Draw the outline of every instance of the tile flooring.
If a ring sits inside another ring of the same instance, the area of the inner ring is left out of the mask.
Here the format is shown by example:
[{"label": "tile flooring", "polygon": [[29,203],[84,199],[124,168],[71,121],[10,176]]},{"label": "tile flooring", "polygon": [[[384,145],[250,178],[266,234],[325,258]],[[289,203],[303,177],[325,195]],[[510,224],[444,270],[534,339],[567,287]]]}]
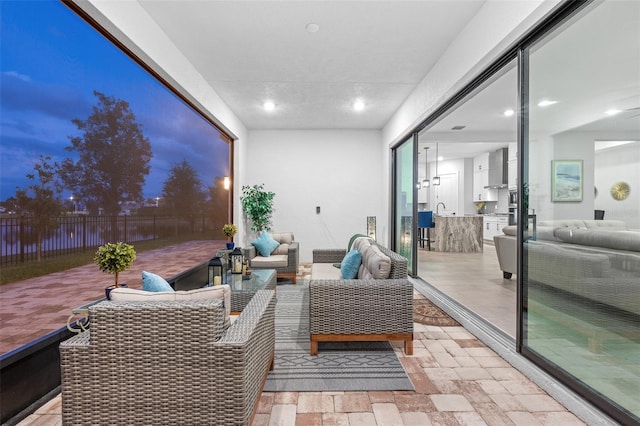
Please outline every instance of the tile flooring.
[{"label": "tile flooring", "polygon": [[[354,392],[266,392],[262,394],[253,425],[439,425],[579,425],[584,423],[462,327],[436,327],[415,323],[414,356],[404,356],[400,343],[394,346],[398,355],[415,387],[416,391]],[[23,426],[61,425],[61,397],[57,396],[19,424]],[[144,267],[161,274],[172,275],[163,271],[163,265],[152,262],[162,256],[158,251],[144,260]],[[180,262],[180,250],[172,250],[172,254],[164,260],[173,265]],[[94,267],[90,267],[92,286],[96,287]],[[67,301],[65,306],[78,306],[80,301]],[[301,279],[305,279],[308,268],[304,267]],[[210,254],[212,242],[204,249]],[[417,291],[414,297],[423,297]],[[201,258],[202,253],[194,248]]]}]

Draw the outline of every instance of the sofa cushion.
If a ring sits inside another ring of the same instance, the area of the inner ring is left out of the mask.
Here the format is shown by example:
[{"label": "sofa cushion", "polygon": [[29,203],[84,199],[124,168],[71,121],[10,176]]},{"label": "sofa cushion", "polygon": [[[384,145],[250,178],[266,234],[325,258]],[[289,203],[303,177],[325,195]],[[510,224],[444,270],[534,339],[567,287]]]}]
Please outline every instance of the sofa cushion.
[{"label": "sofa cushion", "polygon": [[341,263],[341,279],[353,279],[357,277],[358,271],[362,260],[362,256],[360,252],[356,249],[352,249],[346,254]]},{"label": "sofa cushion", "polygon": [[270,234],[274,240],[281,244],[291,244],[294,240],[294,236],[292,232],[285,232],[283,233],[272,233]]},{"label": "sofa cushion", "polygon": [[620,220],[584,220],[585,224],[588,229],[592,229],[621,230],[627,230],[627,226],[625,222]]},{"label": "sofa cushion", "polygon": [[359,237],[355,239],[352,245],[352,249],[357,249],[360,253],[364,253],[365,250],[372,245],[372,240],[368,237],[364,236],[366,237]]},{"label": "sofa cushion", "polygon": [[223,300],[227,315],[229,315],[231,311],[231,289],[229,285],[225,284],[226,285],[220,285],[195,289],[186,291],[176,291],[175,294],[176,300]]},{"label": "sofa cushion", "polygon": [[270,256],[273,252],[280,244],[280,243],[273,238],[270,234],[265,231],[263,231],[258,238],[251,243],[256,248],[260,255],[266,257]]},{"label": "sofa cushion", "polygon": [[389,276],[391,268],[391,259],[381,252],[381,251],[375,244],[371,244],[363,253],[362,258],[362,263],[374,279],[387,279]]},{"label": "sofa cushion", "polygon": [[339,280],[341,277],[341,271],[339,268],[335,268],[332,264],[328,263],[313,263],[311,266],[311,276],[313,280]]},{"label": "sofa cushion", "polygon": [[555,237],[567,243],[591,246],[630,251],[640,251],[640,232],[632,231],[611,231],[599,229],[579,229],[557,228],[554,232]]},{"label": "sofa cushion", "polygon": [[153,292],[163,292],[167,291],[171,292],[175,290],[171,286],[165,279],[160,276],[156,274],[145,271],[142,271],[142,276],[143,290]]},{"label": "sofa cushion", "polygon": [[272,255],[288,255],[288,253],[290,245],[289,243],[282,243],[273,251]]},{"label": "sofa cushion", "polygon": [[502,232],[506,235],[512,236],[516,236],[517,234],[517,226],[515,225],[508,225],[502,228]]},{"label": "sofa cushion", "polygon": [[146,291],[137,289],[119,287],[112,290],[110,294],[111,301],[118,302],[130,302],[143,301],[148,302],[165,301],[188,300],[220,300],[225,308],[225,316],[224,320],[225,328],[229,326],[229,319],[231,304],[231,290],[229,285],[216,286],[201,288],[185,291],[157,292]]},{"label": "sofa cushion", "polygon": [[111,290],[110,295],[110,300],[115,302],[142,301],[174,301],[176,296],[176,291],[164,292],[154,292],[123,287],[119,287]]},{"label": "sofa cushion", "polygon": [[288,266],[288,256],[286,255],[273,254],[267,257],[257,256],[253,258],[250,262],[252,267],[273,269]]}]

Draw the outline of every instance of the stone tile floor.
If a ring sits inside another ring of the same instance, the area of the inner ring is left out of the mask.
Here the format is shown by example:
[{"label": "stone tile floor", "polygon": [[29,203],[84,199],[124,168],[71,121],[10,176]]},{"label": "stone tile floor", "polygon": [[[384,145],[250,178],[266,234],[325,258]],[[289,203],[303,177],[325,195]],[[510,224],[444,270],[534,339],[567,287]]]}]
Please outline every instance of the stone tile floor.
[{"label": "stone tile floor", "polygon": [[[394,346],[416,390],[412,391],[340,392],[263,392],[253,424],[257,426],[349,425],[353,426],[414,425],[584,425],[580,420],[482,343],[461,327],[436,327],[415,323],[414,356],[404,356],[400,344]],[[21,426],[45,426],[61,425],[61,403],[59,395],[22,422]]]},{"label": "stone tile floor", "polygon": [[[438,327],[415,323],[414,356],[403,355],[401,343],[393,345],[415,388],[415,391],[339,392],[263,392],[254,420],[253,426],[298,425],[364,425],[368,426],[401,425],[578,425],[585,424],[462,327]],[[140,274],[141,268],[169,276],[189,267],[181,256],[191,250],[194,254],[190,267],[209,258],[213,250],[210,243],[173,248],[143,256],[135,272],[131,273],[129,282],[135,282],[134,274]],[[61,425],[61,398],[59,395],[18,424],[34,426]],[[92,287],[103,288],[102,283],[96,284],[95,266],[86,267]],[[308,265],[302,265],[300,279],[308,279]],[[65,322],[67,306],[78,306],[81,302],[65,303]],[[415,298],[423,297],[417,292]]]}]

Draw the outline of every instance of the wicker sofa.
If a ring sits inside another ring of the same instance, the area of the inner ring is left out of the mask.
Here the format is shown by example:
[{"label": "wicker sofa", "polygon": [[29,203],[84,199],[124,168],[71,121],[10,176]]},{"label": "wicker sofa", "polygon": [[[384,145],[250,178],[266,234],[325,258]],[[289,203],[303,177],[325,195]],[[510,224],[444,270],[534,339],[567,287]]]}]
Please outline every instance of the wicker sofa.
[{"label": "wicker sofa", "polygon": [[[317,355],[319,342],[334,341],[404,341],[404,350],[407,355],[413,354],[413,286],[407,276],[407,259],[369,239],[370,245],[377,249],[371,250],[362,247],[362,263],[359,276],[369,276],[377,271],[365,270],[376,268],[376,262],[371,259],[369,251],[378,255],[381,251],[390,261],[390,269],[388,277],[383,279],[372,278],[344,280],[339,278],[340,270],[332,264],[340,263],[347,253],[346,249],[313,249],[313,261],[311,279],[309,286],[309,298],[311,355]],[[337,277],[326,275],[338,271]],[[353,246],[359,247],[357,239]]]},{"label": "wicker sofa", "polygon": [[266,377],[273,364],[275,337],[275,291],[259,290],[231,327],[225,328],[225,306],[220,300],[151,302],[101,302],[90,307],[91,330],[79,334],[60,344],[62,376],[62,415],[64,424],[124,425],[135,424],[159,425],[192,424],[250,425],[253,418]]},{"label": "wicker sofa", "polygon": [[253,245],[249,245],[247,248],[243,249],[243,254],[249,261],[249,266],[253,269],[275,269],[278,278],[290,278],[295,285],[299,262],[299,243],[294,240],[294,235],[291,231],[283,233],[269,233],[280,245],[268,256],[262,256]]}]

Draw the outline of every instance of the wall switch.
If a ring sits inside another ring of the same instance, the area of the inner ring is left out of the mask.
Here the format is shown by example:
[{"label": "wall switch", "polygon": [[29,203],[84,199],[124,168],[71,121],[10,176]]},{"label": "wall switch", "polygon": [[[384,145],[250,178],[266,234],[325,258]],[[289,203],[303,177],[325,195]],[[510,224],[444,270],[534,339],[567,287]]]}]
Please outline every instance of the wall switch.
[{"label": "wall switch", "polygon": [[320,206],[316,206],[316,213],[319,214],[320,214]]}]

